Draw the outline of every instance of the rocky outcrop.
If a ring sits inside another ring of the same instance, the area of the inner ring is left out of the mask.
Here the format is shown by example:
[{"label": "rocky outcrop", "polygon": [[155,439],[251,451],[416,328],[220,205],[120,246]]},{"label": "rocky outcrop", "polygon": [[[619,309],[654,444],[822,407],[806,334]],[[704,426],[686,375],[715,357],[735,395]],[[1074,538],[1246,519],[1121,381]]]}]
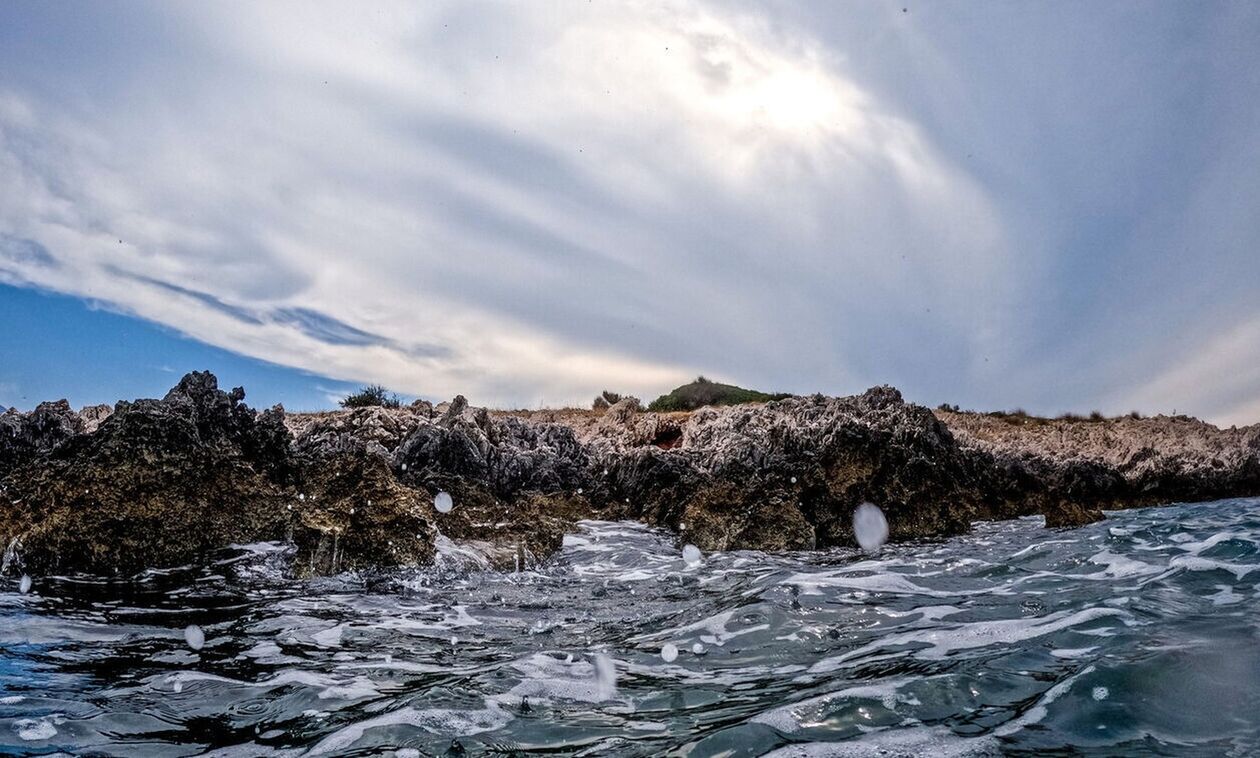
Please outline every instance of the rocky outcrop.
[{"label": "rocky outcrop", "polygon": [[[1101,508],[1115,509],[1182,501],[1201,501],[1260,494],[1260,425],[1225,430],[1186,416],[1106,419],[1043,419],[1031,417],[937,411],[938,416],[952,429],[964,451],[993,459],[998,467],[1018,472],[1031,481],[1022,485],[1023,489],[1042,489],[1046,497],[1058,502],[1065,514],[1052,514],[1053,508],[1029,512],[1047,512],[1047,523],[1071,525],[1101,516]],[[1000,512],[991,515],[1020,515]]]},{"label": "rocky outcrop", "polygon": [[[244,404],[244,390],[221,391],[211,374],[188,374],[166,397],[75,413],[63,402],[0,415],[0,539],[12,558],[9,570],[114,573],[181,564],[233,543],[283,539],[295,545],[294,572],[307,575],[430,563],[443,539],[476,544],[499,565],[527,565],[554,553],[579,518],[635,518],[672,530],[704,550],[821,548],[852,544],[852,512],[862,501],[875,502],[885,511],[893,540],[961,534],[977,519],[1043,514],[1048,526],[1070,526],[1101,518],[1103,508],[1260,493],[1260,435],[1255,428],[1227,431],[1182,419],[1047,423],[1026,429],[974,414],[934,412],[905,402],[895,389],[880,386],[855,397],[793,397],[762,403],[671,413],[647,413],[631,398],[599,411],[494,412],[470,406],[461,395],[446,403],[291,415],[278,406],[258,413]],[[440,514],[433,503],[440,492],[450,496],[456,507]]]},{"label": "rocky outcrop", "polygon": [[[409,564],[432,557],[432,526],[402,512],[419,504],[395,482],[384,465],[376,472],[332,455],[319,466],[306,467],[291,451],[291,439],[279,408],[258,414],[243,404],[244,390],[220,391],[212,374],[195,372],[187,376],[161,400],[121,401],[95,431],[64,438],[72,423],[62,407],[42,408],[21,421],[20,428],[44,431],[18,437],[41,452],[25,454],[0,482],[0,542],[12,547],[12,569],[36,572],[86,572],[98,574],[128,574],[147,567],[182,565],[220,547],[263,540],[293,539],[298,546],[297,565],[314,570],[359,566]],[[379,504],[353,519],[344,511],[351,492],[377,496]],[[312,487],[312,498],[299,491],[298,483]],[[398,549],[386,550],[386,531]]]}]

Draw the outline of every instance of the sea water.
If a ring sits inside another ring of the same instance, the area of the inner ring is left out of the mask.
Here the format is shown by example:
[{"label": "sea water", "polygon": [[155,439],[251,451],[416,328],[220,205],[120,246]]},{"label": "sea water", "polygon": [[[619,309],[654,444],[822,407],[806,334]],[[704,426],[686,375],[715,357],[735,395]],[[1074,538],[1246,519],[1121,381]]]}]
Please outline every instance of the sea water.
[{"label": "sea water", "polygon": [[885,545],[876,557],[847,549],[813,553],[716,552],[688,562],[670,535],[632,523],[584,522],[555,558],[530,570],[494,572],[475,550],[444,540],[438,567],[422,571],[301,581],[284,578],[285,546],[251,545],[225,552],[204,566],[146,574],[126,583],[77,577],[35,577],[27,595],[10,576],[0,591],[0,755],[407,756],[461,754],[812,756],[881,755],[1254,755],[1260,753],[1260,500],[1250,499],[1112,513],[1105,522],[1072,530],[1045,530],[1037,518],[978,524],[970,535],[943,541]]}]

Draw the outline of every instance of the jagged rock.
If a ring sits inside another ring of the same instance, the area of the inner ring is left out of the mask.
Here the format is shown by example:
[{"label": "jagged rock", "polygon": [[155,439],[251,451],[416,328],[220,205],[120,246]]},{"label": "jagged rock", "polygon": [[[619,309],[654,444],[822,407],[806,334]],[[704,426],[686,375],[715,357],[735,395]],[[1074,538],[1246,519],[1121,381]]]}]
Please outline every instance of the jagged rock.
[{"label": "jagged rock", "polygon": [[398,409],[375,406],[352,409],[342,412],[321,414],[309,423],[298,425],[294,431],[296,453],[306,456],[318,456],[344,452],[365,452],[387,459],[414,430],[422,422],[428,422],[428,414],[421,414],[413,407]]},{"label": "jagged rock", "polygon": [[282,538],[287,524],[279,485],[264,474],[268,460],[284,459],[283,451],[270,449],[266,435],[259,436],[254,413],[240,403],[243,392],[222,393],[211,374],[190,374],[163,399],[121,403],[96,431],[74,437],[37,459],[19,466],[1,482],[5,494],[0,501],[0,542],[17,541],[20,568],[27,571],[126,574],[151,566],[173,566],[189,562],[208,551],[233,543]]},{"label": "jagged rock", "polygon": [[71,410],[69,403],[64,400],[40,403],[30,414],[23,414],[11,409],[0,415],[0,477],[20,464],[52,451],[75,436],[83,433],[85,426],[82,418]]},{"label": "jagged rock", "polygon": [[77,413],[84,422],[83,433],[89,433],[96,430],[104,419],[113,413],[113,407],[107,404],[98,404],[96,405],[86,406]]},{"label": "jagged rock", "polygon": [[[462,395],[437,407],[369,408],[314,414],[287,414],[280,406],[258,414],[243,404],[244,390],[220,391],[213,375],[193,372],[161,399],[119,403],[112,412],[73,413],[65,402],[0,415],[0,541],[16,548],[18,570],[114,573],[183,563],[235,542],[287,539],[296,544],[295,572],[306,575],[431,562],[439,538],[477,542],[501,563],[528,564],[559,549],[564,534],[581,518],[636,518],[674,531],[707,551],[746,548],[777,550],[853,545],[852,511],[866,500],[885,510],[893,540],[960,534],[976,519],[1043,514],[1048,526],[1077,525],[1101,518],[1103,509],[1177,500],[1260,494],[1260,426],[1225,431],[1185,418],[1025,424],[918,407],[887,386],[844,398],[813,396],[677,413],[642,412],[630,397],[605,411],[492,412],[470,407]],[[436,514],[432,498],[445,490],[457,503],[451,514]]]}]

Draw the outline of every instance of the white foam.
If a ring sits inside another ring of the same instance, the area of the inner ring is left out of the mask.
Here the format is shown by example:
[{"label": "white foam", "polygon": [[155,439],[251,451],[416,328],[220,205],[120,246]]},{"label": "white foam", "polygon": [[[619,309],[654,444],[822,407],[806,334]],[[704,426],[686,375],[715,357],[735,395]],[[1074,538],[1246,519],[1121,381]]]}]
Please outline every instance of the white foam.
[{"label": "white foam", "polygon": [[512,715],[491,701],[487,701],[487,708],[479,710],[464,711],[449,709],[420,709],[408,707],[349,725],[323,739],[309,751],[307,755],[323,755],[344,753],[370,729],[392,726],[411,726],[445,737],[461,737],[501,729],[513,719]]},{"label": "white foam", "polygon": [[976,758],[1000,755],[998,743],[989,737],[968,738],[959,736],[945,727],[918,727],[875,731],[848,742],[821,742],[786,746],[765,754],[765,758],[867,758],[871,756],[931,756],[935,758]]},{"label": "white foam", "polygon": [[1059,539],[1061,540],[1052,540],[1036,543],[1020,550],[1012,554],[1010,558],[1017,558],[1049,546],[1059,544],[1074,544],[1076,540]]},{"label": "white foam", "polygon": [[43,741],[51,739],[57,735],[58,731],[50,719],[20,719],[12,722],[12,729],[19,739],[26,741]]},{"label": "white foam", "polygon": [[356,700],[378,696],[380,692],[368,678],[356,677],[349,679],[340,679],[327,675],[298,670],[287,670],[269,678],[253,682],[245,681],[208,673],[195,671],[179,672],[165,677],[165,681],[178,685],[193,682],[210,682],[228,686],[269,690],[292,685],[300,685],[317,689],[317,697],[325,699]]},{"label": "white foam", "polygon": [[1189,541],[1183,542],[1177,546],[1179,549],[1184,550],[1194,555],[1198,555],[1216,545],[1222,542],[1233,539],[1239,539],[1246,541],[1245,536],[1241,534],[1232,532],[1221,532],[1201,541]]},{"label": "white foam", "polygon": [[1197,572],[1219,570],[1231,573],[1240,581],[1253,571],[1260,570],[1260,565],[1248,564],[1231,564],[1194,555],[1174,556],[1169,562],[1169,568],[1179,568]]},{"label": "white foam", "polygon": [[817,696],[792,704],[775,708],[751,717],[750,722],[767,725],[783,733],[794,733],[809,728],[822,726],[826,723],[815,716],[821,716],[823,711],[833,711],[832,702],[852,700],[876,700],[889,710],[895,711],[898,704],[915,704],[918,700],[898,694],[899,689],[914,680],[903,678],[881,683],[856,686]]},{"label": "white foam", "polygon": [[1162,568],[1138,561],[1105,550],[1090,557],[1089,561],[1095,564],[1107,566],[1104,570],[1091,576],[1119,579],[1156,574],[1162,571]]},{"label": "white foam", "polygon": [[856,575],[857,566],[851,566],[843,569],[813,573],[797,573],[783,580],[782,584],[799,586],[804,593],[815,594],[820,587],[838,587],[891,594],[914,595],[943,598],[984,594],[990,590],[958,591],[937,591],[922,586],[912,581],[905,575],[890,572],[865,575]]},{"label": "white foam", "polygon": [[615,664],[605,656],[598,656],[592,661],[561,660],[542,653],[538,653],[511,664],[525,678],[507,692],[514,701],[522,697],[568,700],[591,703],[598,703],[615,698]]},{"label": "white foam", "polygon": [[1051,655],[1057,658],[1066,659],[1072,659],[1084,657],[1097,650],[1099,646],[1091,646],[1082,648],[1068,648],[1054,649],[1050,651]]},{"label": "white foam", "polygon": [[[1022,619],[1008,619],[970,623],[951,628],[919,630],[885,636],[869,644],[843,654],[823,659],[809,668],[814,673],[833,671],[848,661],[888,647],[918,643],[926,644],[927,648],[913,651],[910,655],[929,660],[944,659],[954,652],[1000,644],[1006,645],[1037,637],[1105,617],[1130,617],[1126,611],[1110,608],[1090,608],[1073,613],[1061,612],[1038,618]],[[903,653],[889,653],[896,656]]]}]

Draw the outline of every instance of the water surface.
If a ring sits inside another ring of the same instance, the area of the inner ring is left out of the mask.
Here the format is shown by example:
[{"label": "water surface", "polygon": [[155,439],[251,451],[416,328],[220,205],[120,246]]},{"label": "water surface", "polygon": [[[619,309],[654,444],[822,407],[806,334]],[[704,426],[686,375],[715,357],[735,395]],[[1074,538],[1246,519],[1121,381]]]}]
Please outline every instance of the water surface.
[{"label": "water surface", "polygon": [[[441,566],[370,581],[348,576],[308,583],[283,579],[281,546],[248,545],[207,567],[146,575],[141,582],[104,584],[36,576],[30,595],[8,578],[0,591],[0,754],[136,756],[401,755],[731,755],[1255,755],[1260,749],[1260,498],[1112,513],[1104,523],[1067,531],[1045,531],[1037,518],[977,525],[973,534],[947,541],[886,547],[876,560],[848,550],[782,555],[739,552],[710,555],[691,567],[668,535],[631,523],[586,522],[545,567],[511,574],[481,568],[476,552],[443,543]],[[193,652],[183,631],[191,623],[204,629],[206,646]],[[679,649],[672,663],[660,656],[666,643]]]}]

